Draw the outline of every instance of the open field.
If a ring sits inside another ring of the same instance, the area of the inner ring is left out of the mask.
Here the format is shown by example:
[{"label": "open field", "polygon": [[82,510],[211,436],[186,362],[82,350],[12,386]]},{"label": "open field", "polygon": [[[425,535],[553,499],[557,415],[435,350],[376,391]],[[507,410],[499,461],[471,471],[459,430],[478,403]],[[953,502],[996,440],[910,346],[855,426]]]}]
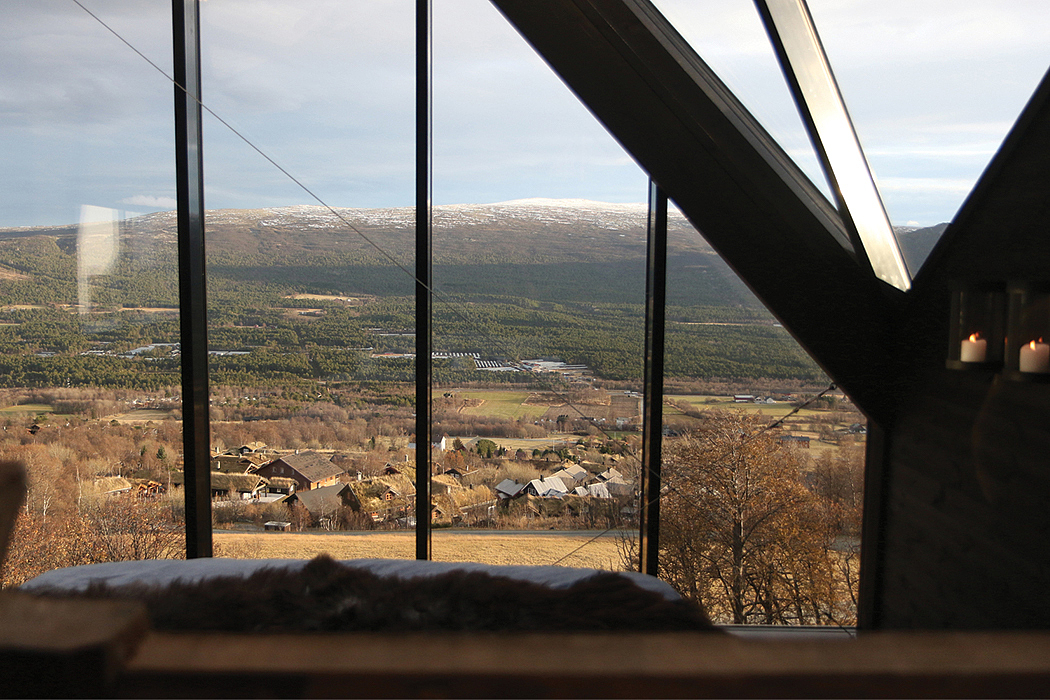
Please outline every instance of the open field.
[{"label": "open field", "polygon": [[306,293],[301,293],[283,297],[289,299],[302,300],[335,301],[350,304],[358,304],[363,303],[363,299],[356,297],[351,297],[335,295],[312,294]]},{"label": "open field", "polygon": [[[493,441],[499,447],[503,447],[511,451],[521,449],[531,453],[532,449],[547,449],[553,445],[560,446],[575,444],[580,437],[571,433],[551,433],[547,438],[503,438],[499,437],[485,438],[471,436],[459,438],[467,449],[475,446],[478,440],[485,439]],[[454,440],[454,436],[450,438],[450,442]]]},{"label": "open field", "polygon": [[0,408],[0,414],[12,414],[31,413],[35,414],[44,413],[50,413],[54,411],[53,406],[45,404],[22,404],[18,405],[10,406]]},{"label": "open field", "polygon": [[[690,404],[699,410],[714,409],[758,413],[773,419],[785,418],[794,408],[788,403],[769,404],[737,403],[730,397],[701,395],[666,395],[665,399]],[[840,445],[821,441],[821,434],[815,426],[814,419],[832,415],[827,411],[808,409],[802,409],[793,415],[784,422],[783,427],[792,434],[811,438],[809,449],[817,453],[829,450],[837,450]],[[677,424],[685,421],[687,425],[699,421],[686,417],[677,407],[665,405],[663,409],[664,417],[674,417]],[[853,422],[864,422],[863,416],[846,413],[845,421],[834,424],[834,429],[841,430],[847,428]],[[862,434],[855,437],[860,443],[866,439]]]},{"label": "open field", "polygon": [[151,421],[160,421],[165,420],[171,417],[171,411],[166,410],[148,409],[139,409],[127,412],[103,417],[105,421],[110,421],[115,420],[120,423],[133,423]]},{"label": "open field", "polygon": [[[701,410],[710,408],[728,410],[734,410],[755,413],[760,412],[764,415],[780,418],[786,415],[792,411],[794,407],[787,403],[766,404],[740,403],[735,402],[732,397],[722,396],[694,395],[665,395],[665,400],[689,403]],[[808,409],[803,409],[795,415],[805,417],[825,414],[825,412]]]},{"label": "open field", "polygon": [[480,406],[468,407],[463,410],[463,414],[503,417],[515,420],[523,416],[534,419],[540,417],[547,411],[548,407],[543,405],[527,405],[523,403],[529,396],[531,392],[521,391],[480,390],[482,391],[460,391],[454,392],[459,396],[465,398],[478,399],[483,402]]},{"label": "open field", "polygon": [[[581,545],[585,546],[558,564],[564,566],[622,570],[616,537],[601,537],[585,545],[593,535],[581,534],[473,534],[465,532],[435,530],[432,535],[433,557],[434,561],[469,561],[500,565],[551,565]],[[263,533],[218,533],[214,534],[216,556],[235,558],[310,558],[326,552],[336,559],[370,558],[414,559],[415,545],[414,532],[375,532],[329,535],[269,532]]]}]

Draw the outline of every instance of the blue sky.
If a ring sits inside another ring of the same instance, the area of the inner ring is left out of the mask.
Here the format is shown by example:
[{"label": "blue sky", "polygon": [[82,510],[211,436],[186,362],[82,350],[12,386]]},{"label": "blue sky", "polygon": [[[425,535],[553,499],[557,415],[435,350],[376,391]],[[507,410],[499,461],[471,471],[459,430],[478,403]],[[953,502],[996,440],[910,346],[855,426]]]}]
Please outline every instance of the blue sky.
[{"label": "blue sky", "polygon": [[[405,206],[413,201],[413,2],[409,0],[207,0],[202,3],[205,102],[331,204],[350,207]],[[811,9],[894,224],[931,224],[951,219],[1050,63],[1050,16],[1041,0],[989,3],[985,0],[811,0]],[[5,3],[0,31],[0,140],[0,226],[75,223],[82,204],[142,212],[170,209],[173,203],[171,85],[70,0]],[[435,0],[434,202],[491,202],[530,197],[562,197],[626,203],[645,200],[645,175],[486,0]],[[822,180],[751,1],[658,0],[659,6],[817,183]],[[210,118],[206,122],[206,201],[208,208],[244,208],[309,203],[309,198]],[[171,71],[168,4],[136,0],[81,0],[164,70]]]}]

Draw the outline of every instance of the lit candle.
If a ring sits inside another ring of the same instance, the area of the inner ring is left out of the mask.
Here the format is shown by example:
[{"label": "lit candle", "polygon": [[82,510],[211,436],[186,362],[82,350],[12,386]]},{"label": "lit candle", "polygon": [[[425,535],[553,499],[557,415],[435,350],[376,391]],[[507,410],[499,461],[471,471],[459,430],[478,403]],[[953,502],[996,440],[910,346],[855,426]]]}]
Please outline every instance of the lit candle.
[{"label": "lit candle", "polygon": [[978,337],[977,333],[973,333],[969,338],[962,341],[961,347],[960,360],[963,362],[983,362],[986,360],[987,346],[986,340]]},{"label": "lit candle", "polygon": [[1038,342],[1034,340],[1027,345],[1021,347],[1019,358],[1019,368],[1021,372],[1038,373],[1045,373],[1050,372],[1050,345],[1042,342],[1042,337]]}]

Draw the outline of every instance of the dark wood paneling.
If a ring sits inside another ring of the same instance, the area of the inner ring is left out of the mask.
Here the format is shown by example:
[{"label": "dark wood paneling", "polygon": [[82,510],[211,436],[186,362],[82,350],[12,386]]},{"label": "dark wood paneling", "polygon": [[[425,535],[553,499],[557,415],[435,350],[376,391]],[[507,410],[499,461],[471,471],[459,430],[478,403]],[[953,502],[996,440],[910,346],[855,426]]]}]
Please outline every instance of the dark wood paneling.
[{"label": "dark wood paneling", "polygon": [[1045,601],[1050,584],[1050,547],[1045,543],[1050,524],[1050,385],[1010,382],[998,376],[945,371],[951,284],[987,281],[1050,280],[1050,236],[1046,235],[1050,183],[1050,86],[1045,78],[998,154],[918,276],[901,324],[898,367],[913,389],[902,396],[883,464],[887,483],[876,619],[885,627],[1050,628],[1050,608]]}]

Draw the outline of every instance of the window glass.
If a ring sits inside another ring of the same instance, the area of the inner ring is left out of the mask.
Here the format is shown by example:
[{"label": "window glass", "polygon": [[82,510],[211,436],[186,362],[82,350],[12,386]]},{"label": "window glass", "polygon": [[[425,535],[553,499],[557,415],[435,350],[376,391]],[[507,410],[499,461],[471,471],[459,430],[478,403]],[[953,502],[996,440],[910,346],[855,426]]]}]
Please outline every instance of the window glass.
[{"label": "window glass", "polygon": [[5,8],[0,37],[3,70],[0,81],[4,117],[0,133],[0,319],[0,458],[23,461],[28,471],[28,492],[3,571],[3,585],[13,585],[52,568],[105,561],[183,556],[185,549],[180,480],[182,457],[178,304],[173,157],[172,88],[169,80],[114,36],[114,31],[166,71],[171,72],[171,10],[164,5],[97,1],[84,3],[98,18],[74,4],[18,3]]},{"label": "window glass", "polygon": [[[299,3],[254,0],[201,4],[204,101],[245,139],[207,115],[205,119],[205,164],[213,469],[215,554],[238,557],[311,557],[324,551],[336,558],[414,556],[410,489],[388,483],[410,457],[414,394],[413,352],[414,128],[414,2],[350,3],[317,0]],[[255,150],[254,145],[287,172],[283,173]],[[285,528],[305,534],[290,538]]]},{"label": "window glass", "polygon": [[999,147],[1050,64],[1050,19],[1043,4],[1030,0],[1006,3],[988,3],[971,0],[950,3],[893,1],[877,3],[810,1],[811,12],[879,186],[891,221],[897,228],[902,248],[913,272],[917,270],[945,227],[952,218]]},{"label": "window glass", "polygon": [[435,447],[433,556],[436,560],[620,568],[619,532],[636,527],[645,255],[646,177],[489,2],[461,0],[436,4],[434,64],[434,278],[434,440],[445,444]]},{"label": "window glass", "polygon": [[663,459],[660,523],[660,575],[687,597],[701,602],[715,623],[855,625],[856,615],[865,420],[843,393],[829,389],[829,379],[679,213],[672,210],[669,216]]},{"label": "window glass", "polygon": [[684,38],[821,191],[833,201],[827,182],[785,80],[778,61],[761,20],[751,0],[734,0],[730,3],[711,0],[655,0],[654,4]]},{"label": "window glass", "polygon": [[[970,0],[953,4],[948,12],[941,2],[836,2],[810,0],[810,10],[908,264],[915,274],[995,153],[1050,63],[1050,19],[1035,1],[991,4]],[[657,0],[655,4],[829,198],[827,185],[759,17],[752,2],[719,3],[676,0]]]}]

